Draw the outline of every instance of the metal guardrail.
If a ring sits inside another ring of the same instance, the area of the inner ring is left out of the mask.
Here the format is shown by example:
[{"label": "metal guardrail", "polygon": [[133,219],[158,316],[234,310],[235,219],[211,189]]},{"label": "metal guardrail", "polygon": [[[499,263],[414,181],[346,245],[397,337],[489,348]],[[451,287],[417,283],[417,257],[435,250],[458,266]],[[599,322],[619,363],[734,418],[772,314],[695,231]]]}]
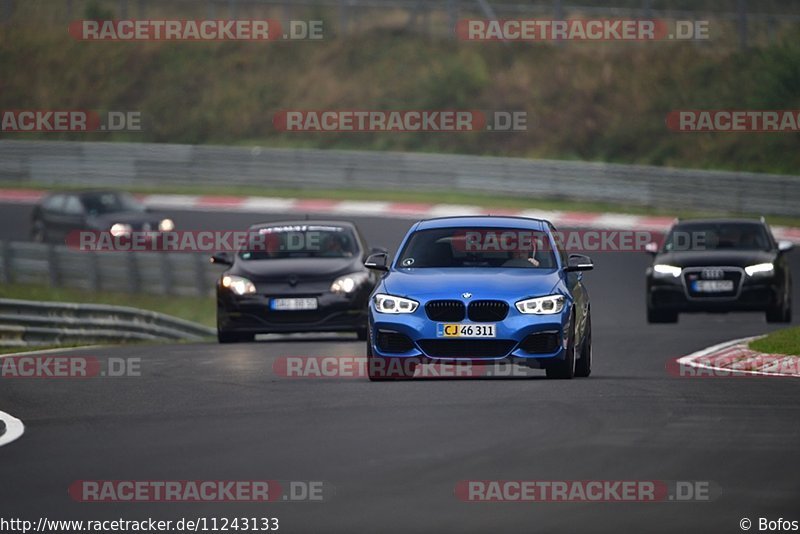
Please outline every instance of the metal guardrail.
[{"label": "metal guardrail", "polygon": [[214,330],[205,326],[155,312],[127,307],[103,305],[29,301],[12,299],[0,299],[0,346],[19,346],[61,344],[70,342],[93,343],[162,340],[200,340],[215,334]]},{"label": "metal guardrail", "polygon": [[2,241],[0,245],[0,283],[36,284],[87,290],[186,296],[211,296],[216,281],[223,269],[209,262],[209,255],[200,253],[132,252],[85,252],[60,245]]},{"label": "metal guardrail", "polygon": [[198,186],[239,186],[262,187],[265,193],[274,188],[452,191],[485,194],[506,194],[534,199],[561,199],[632,204],[659,208],[704,209],[716,206],[722,210],[769,215],[800,216],[800,176],[678,169],[652,166],[513,158],[411,153],[177,145],[173,144],[0,141],[0,188],[4,182],[54,186],[131,187]]}]

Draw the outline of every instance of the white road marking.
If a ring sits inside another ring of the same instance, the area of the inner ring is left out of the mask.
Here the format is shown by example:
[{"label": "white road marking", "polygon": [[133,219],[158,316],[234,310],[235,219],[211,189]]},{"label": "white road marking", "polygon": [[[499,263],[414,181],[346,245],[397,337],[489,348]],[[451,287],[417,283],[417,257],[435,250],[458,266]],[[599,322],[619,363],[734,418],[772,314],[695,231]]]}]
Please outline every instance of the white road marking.
[{"label": "white road marking", "polygon": [[22,421],[4,412],[0,411],[0,419],[5,423],[6,429],[4,433],[0,437],[0,447],[8,444],[14,441],[23,435],[24,431],[24,426]]},{"label": "white road marking", "polygon": [[759,339],[766,336],[754,336],[721,343],[682,357],[677,360],[679,365],[687,365],[695,368],[699,368],[714,371],[721,371],[726,373],[749,374],[761,376],[780,376],[784,377],[797,375],[792,374],[725,368],[709,365],[705,363],[698,363],[697,360],[710,355],[714,355],[732,347],[738,345],[745,345],[754,340]]}]

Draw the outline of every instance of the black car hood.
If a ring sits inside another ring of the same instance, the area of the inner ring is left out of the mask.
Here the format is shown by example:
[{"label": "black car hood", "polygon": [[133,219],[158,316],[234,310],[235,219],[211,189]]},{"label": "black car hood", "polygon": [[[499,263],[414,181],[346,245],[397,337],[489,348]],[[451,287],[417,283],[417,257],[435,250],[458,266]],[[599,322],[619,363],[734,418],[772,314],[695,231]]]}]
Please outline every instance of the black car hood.
[{"label": "black car hood", "polygon": [[334,279],[338,276],[364,270],[360,257],[352,257],[350,258],[300,258],[265,260],[245,260],[237,259],[234,267],[230,270],[230,274],[244,276],[254,282],[263,282],[280,280],[293,277],[299,281],[310,280]]},{"label": "black car hood", "polygon": [[685,251],[661,253],[656,258],[654,263],[669,264],[677,267],[716,266],[733,266],[743,268],[750,265],[773,262],[775,258],[775,252],[752,250],[714,250],[712,251]]},{"label": "black car hood", "polygon": [[150,223],[152,230],[157,230],[160,222],[161,218],[154,214],[149,212],[141,212],[134,211],[130,212],[117,212],[91,216],[87,219],[91,226],[101,230],[106,230],[116,223],[130,224],[136,229],[144,223]]}]

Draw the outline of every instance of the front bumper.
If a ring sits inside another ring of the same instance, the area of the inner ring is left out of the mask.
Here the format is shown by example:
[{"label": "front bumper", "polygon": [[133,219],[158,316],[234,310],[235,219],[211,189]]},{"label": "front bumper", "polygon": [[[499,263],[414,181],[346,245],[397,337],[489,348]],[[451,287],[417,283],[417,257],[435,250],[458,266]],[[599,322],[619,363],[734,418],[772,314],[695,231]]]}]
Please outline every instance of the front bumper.
[{"label": "front bumper", "polygon": [[[380,357],[416,358],[423,363],[449,363],[470,362],[474,364],[493,364],[499,362],[509,362],[539,368],[548,362],[565,358],[568,339],[563,333],[570,332],[570,313],[568,305],[560,314],[548,315],[523,315],[512,307],[507,317],[502,321],[491,323],[496,325],[496,338],[445,338],[437,336],[437,322],[428,318],[422,304],[413,314],[387,314],[375,312],[374,304],[370,304],[369,315],[370,342],[373,355]],[[480,325],[489,324],[465,320],[458,324]],[[385,343],[388,338],[393,343]]]},{"label": "front bumper", "polygon": [[[329,293],[315,294],[264,295],[260,294],[237,296],[226,291],[218,293],[217,306],[217,322],[219,331],[259,334],[276,333],[315,332],[353,332],[367,327],[366,295],[345,295]],[[275,311],[270,308],[271,298],[292,298],[313,297],[317,299],[318,307],[314,310],[290,311]]]},{"label": "front bumper", "polygon": [[647,281],[647,303],[651,309],[680,312],[712,312],[723,313],[733,311],[763,311],[780,303],[780,290],[778,285],[772,277],[763,279],[744,278],[736,288],[735,294],[730,296],[717,296],[711,295],[705,296],[691,295],[682,277],[669,279],[656,278],[649,274]]}]

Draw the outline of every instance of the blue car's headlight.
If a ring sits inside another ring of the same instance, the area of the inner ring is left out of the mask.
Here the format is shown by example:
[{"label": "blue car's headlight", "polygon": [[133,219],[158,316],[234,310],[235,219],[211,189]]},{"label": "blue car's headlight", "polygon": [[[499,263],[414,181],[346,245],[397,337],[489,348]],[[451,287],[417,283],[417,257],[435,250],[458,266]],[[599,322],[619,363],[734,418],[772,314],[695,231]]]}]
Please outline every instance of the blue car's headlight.
[{"label": "blue car's headlight", "polygon": [[551,295],[549,296],[532,298],[516,302],[516,307],[519,312],[525,314],[533,314],[542,315],[555,314],[562,311],[565,303],[565,297],[562,295]]},{"label": "blue car's headlight", "polygon": [[375,308],[379,313],[398,314],[413,313],[419,305],[419,303],[413,300],[401,297],[385,294],[376,294],[374,297]]}]

